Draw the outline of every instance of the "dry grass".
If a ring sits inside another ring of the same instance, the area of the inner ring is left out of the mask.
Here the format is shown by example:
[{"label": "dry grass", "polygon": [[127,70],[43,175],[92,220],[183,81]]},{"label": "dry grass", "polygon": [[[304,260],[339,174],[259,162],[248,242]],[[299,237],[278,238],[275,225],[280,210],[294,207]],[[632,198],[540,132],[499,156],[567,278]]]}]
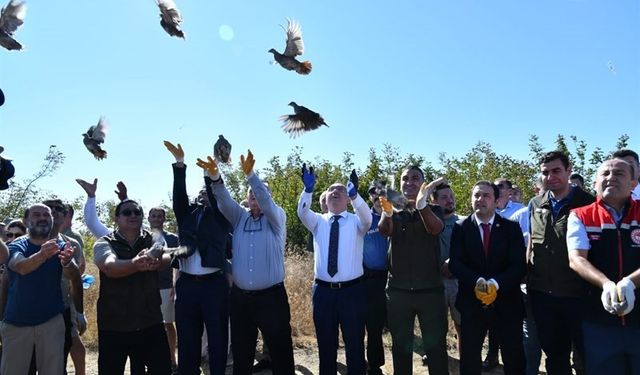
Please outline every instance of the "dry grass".
[{"label": "dry grass", "polygon": [[88,289],[84,290],[84,311],[88,324],[87,331],[83,334],[82,339],[83,342],[88,349],[95,350],[98,346],[98,335],[96,317],[97,302],[99,294],[99,287],[100,283],[99,276],[99,270],[90,258],[87,258],[86,268],[85,273],[90,274],[95,276],[95,283]]}]

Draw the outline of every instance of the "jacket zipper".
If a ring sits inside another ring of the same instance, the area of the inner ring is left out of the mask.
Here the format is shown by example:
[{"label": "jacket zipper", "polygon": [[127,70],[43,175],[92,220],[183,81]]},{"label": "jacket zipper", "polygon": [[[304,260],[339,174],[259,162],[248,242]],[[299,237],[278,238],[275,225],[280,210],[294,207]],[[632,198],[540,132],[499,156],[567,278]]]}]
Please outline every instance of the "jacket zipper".
[{"label": "jacket zipper", "polygon": [[[623,257],[622,250],[621,235],[619,227],[617,230],[618,248],[618,256],[619,276],[619,280],[621,280],[623,276]],[[621,322],[624,327],[626,325],[625,316],[621,316]]]}]

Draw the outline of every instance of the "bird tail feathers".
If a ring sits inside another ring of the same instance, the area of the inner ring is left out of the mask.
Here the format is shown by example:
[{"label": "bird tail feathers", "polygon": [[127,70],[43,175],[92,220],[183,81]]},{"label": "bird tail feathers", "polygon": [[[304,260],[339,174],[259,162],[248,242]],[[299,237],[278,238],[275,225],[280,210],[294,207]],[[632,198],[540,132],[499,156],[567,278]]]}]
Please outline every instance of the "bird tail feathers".
[{"label": "bird tail feathers", "polygon": [[306,75],[310,73],[312,69],[312,65],[310,61],[303,61],[305,62],[301,62],[299,66],[297,67],[296,72],[303,75]]}]

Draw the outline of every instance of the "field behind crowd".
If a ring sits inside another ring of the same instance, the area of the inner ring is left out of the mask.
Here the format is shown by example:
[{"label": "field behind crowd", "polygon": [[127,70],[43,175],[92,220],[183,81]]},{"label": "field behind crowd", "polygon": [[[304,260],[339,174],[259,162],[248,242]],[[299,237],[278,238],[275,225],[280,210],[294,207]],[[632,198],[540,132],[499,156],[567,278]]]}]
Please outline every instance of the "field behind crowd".
[{"label": "field behind crowd", "polygon": [[[297,374],[318,374],[318,355],[316,346],[315,331],[312,318],[311,290],[314,273],[313,264],[313,255],[309,253],[289,252],[286,257],[286,278],[285,282],[291,310],[291,323],[294,347],[294,351]],[[97,374],[97,354],[98,340],[96,322],[96,309],[99,287],[98,270],[92,262],[87,262],[87,273],[96,275],[96,283],[85,291],[85,311],[88,321],[88,329],[82,338],[87,348],[87,375]],[[458,363],[459,355],[456,349],[456,339],[451,323],[447,341],[450,369],[452,374],[458,373]],[[420,331],[416,328],[416,339],[414,347],[414,374],[428,374],[427,368],[423,366],[421,360],[422,350],[420,342]],[[385,332],[384,336],[386,365],[382,368],[385,374],[393,374],[391,355],[391,338],[389,333]],[[346,374],[346,362],[344,357],[343,342],[338,355],[339,369],[339,374]],[[70,362],[68,368],[70,374],[75,374],[73,367]],[[490,374],[502,374],[501,368],[495,370]],[[227,373],[231,374],[231,367],[227,367]],[[264,374],[271,373],[265,370]]]}]

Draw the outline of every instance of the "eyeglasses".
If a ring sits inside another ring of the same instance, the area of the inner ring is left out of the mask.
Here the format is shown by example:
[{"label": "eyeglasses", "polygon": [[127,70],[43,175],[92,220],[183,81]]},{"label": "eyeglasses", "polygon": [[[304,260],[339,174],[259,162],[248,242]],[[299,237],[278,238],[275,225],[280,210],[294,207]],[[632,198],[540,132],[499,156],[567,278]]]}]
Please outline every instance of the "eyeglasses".
[{"label": "eyeglasses", "polygon": [[126,209],[122,211],[121,210],[120,215],[125,216],[132,216],[132,214],[136,216],[140,216],[142,215],[142,211],[139,209]]},{"label": "eyeglasses", "polygon": [[24,233],[18,233],[8,232],[4,235],[8,238],[16,238],[20,237],[24,235]]},{"label": "eyeglasses", "polygon": [[262,214],[257,221],[257,226],[251,223],[256,222],[256,220],[253,220],[251,216],[248,216],[246,220],[245,221],[243,231],[246,232],[257,232],[262,230]]}]

